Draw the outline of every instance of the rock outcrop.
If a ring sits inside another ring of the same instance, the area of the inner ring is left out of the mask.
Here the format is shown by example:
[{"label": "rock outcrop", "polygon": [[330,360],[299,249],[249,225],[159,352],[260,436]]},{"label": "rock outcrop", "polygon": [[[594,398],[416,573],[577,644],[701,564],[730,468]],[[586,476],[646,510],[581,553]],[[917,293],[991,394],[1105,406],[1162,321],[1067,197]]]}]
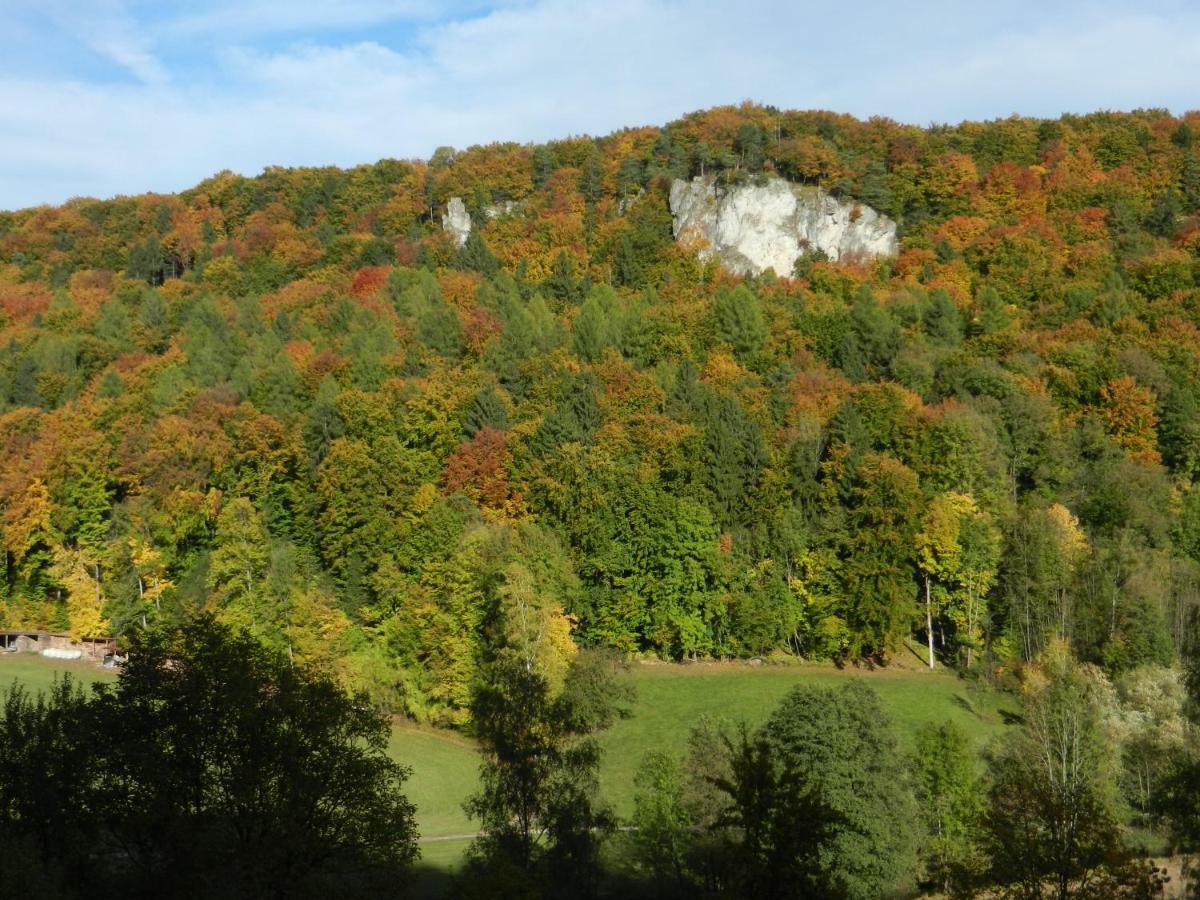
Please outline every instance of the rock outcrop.
[{"label": "rock outcrop", "polygon": [[764,181],[719,189],[712,178],[697,178],[690,181],[674,180],[669,196],[676,240],[696,242],[703,257],[715,256],[735,274],[759,274],[771,267],[779,275],[791,275],[796,259],[809,250],[821,250],[834,260],[898,255],[899,244],[894,221],[866,205],[838,199],[815,187],[792,184],[779,177],[769,177]]},{"label": "rock outcrop", "polygon": [[442,224],[443,230],[450,233],[453,237],[458,247],[462,247],[466,242],[470,234],[472,222],[471,217],[462,199],[458,197],[453,197],[448,200],[445,212],[442,216]]},{"label": "rock outcrop", "polygon": [[[452,234],[458,247],[464,246],[472,230],[472,218],[461,197],[451,197],[442,216],[442,224],[443,230]],[[519,213],[520,205],[514,200],[506,200],[489,205],[483,209],[483,215],[488,220],[510,217]]]}]

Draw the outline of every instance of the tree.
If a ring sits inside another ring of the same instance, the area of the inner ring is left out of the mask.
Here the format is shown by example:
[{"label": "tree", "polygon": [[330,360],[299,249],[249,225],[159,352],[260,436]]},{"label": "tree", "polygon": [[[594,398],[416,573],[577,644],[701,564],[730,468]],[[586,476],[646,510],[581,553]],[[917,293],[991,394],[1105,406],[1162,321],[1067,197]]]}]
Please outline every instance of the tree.
[{"label": "tree", "polygon": [[736,896],[779,898],[834,898],[846,895],[836,853],[830,851],[845,820],[825,802],[816,778],[794,755],[783,753],[762,732],[752,736],[744,725],[735,740],[724,738],[729,775],[712,779],[714,785],[728,800],[716,827],[732,829],[734,836],[733,864],[725,874],[727,888]]},{"label": "tree", "polygon": [[262,516],[248,498],[236,497],[226,504],[217,519],[216,545],[211,558],[208,575],[208,586],[217,596],[222,605],[244,605],[253,616],[260,601],[270,553],[269,540]]},{"label": "tree", "polygon": [[[401,793],[408,771],[387,756],[388,721],[341,691],[330,677],[298,666],[204,616],[173,630],[140,632],[133,640],[129,661],[115,685],[98,685],[88,697],[63,685],[47,698],[33,703],[18,689],[8,691],[0,723],[0,794],[17,802],[0,805],[0,839],[31,836],[47,864],[87,873],[88,889],[124,890],[136,895],[159,894],[165,885],[185,886],[187,896],[200,898],[317,897],[336,889],[342,895],[371,896],[403,879],[417,854],[414,808]],[[30,817],[22,807],[40,811]]]},{"label": "tree", "polygon": [[1175,763],[1188,756],[1188,748],[1195,745],[1196,735],[1194,725],[1184,716],[1188,695],[1179,669],[1154,666],[1141,666],[1123,675],[1116,684],[1120,701],[1119,718],[1123,759],[1122,786],[1128,802],[1147,821],[1156,813],[1155,805],[1163,797],[1163,787],[1170,777]]},{"label": "tree", "polygon": [[853,637],[852,654],[882,657],[895,648],[908,634],[915,610],[916,585],[914,581],[913,548],[921,507],[917,476],[899,461],[886,456],[873,454],[864,458],[858,469],[853,487],[846,540],[843,549],[842,575],[847,596],[852,600],[847,616]]},{"label": "tree", "polygon": [[488,384],[476,395],[467,411],[465,426],[465,431],[468,437],[474,437],[481,429],[490,428],[501,432],[506,430],[509,424],[507,410],[494,385]]},{"label": "tree", "polygon": [[1087,896],[1105,869],[1124,859],[1116,810],[1116,775],[1111,744],[1104,730],[1102,715],[1108,686],[1097,671],[1074,662],[1062,644],[1054,646],[1025,698],[1025,723],[1019,733],[994,751],[989,761],[991,780],[988,811],[985,820],[991,860],[990,876],[1010,896],[1024,900],[1041,900],[1048,890],[1058,900]]},{"label": "tree", "polygon": [[592,735],[612,723],[622,694],[610,671],[591,658],[574,663],[560,694],[552,695],[548,680],[518,657],[502,656],[488,668],[472,695],[472,718],[483,756],[480,791],[468,800],[464,809],[481,823],[482,834],[470,847],[470,865],[476,875],[474,890],[483,897],[542,896],[593,897],[598,886],[600,845],[615,823],[611,810],[595,801],[600,750]]},{"label": "tree", "polygon": [[1004,574],[1007,623],[1025,660],[1032,661],[1054,640],[1069,640],[1073,634],[1074,605],[1072,594],[1075,574],[1090,547],[1074,514],[1060,503],[1046,508],[1024,508],[1008,530],[1008,540],[1004,555]]},{"label": "tree", "polygon": [[685,801],[685,780],[680,765],[674,757],[662,751],[651,751],[644,757],[634,778],[634,812],[630,821],[631,829],[630,838],[636,863],[651,881],[660,895],[685,896],[693,887],[687,856],[693,839],[694,821]]},{"label": "tree", "polygon": [[927,505],[920,532],[917,536],[918,565],[924,580],[929,667],[934,668],[934,582],[940,612],[946,613],[955,627],[957,640],[967,649],[967,666],[971,666],[973,650],[979,645],[979,623],[982,619],[984,599],[995,577],[999,553],[999,535],[969,495],[953,492],[935,496]]},{"label": "tree", "polygon": [[51,576],[67,589],[67,606],[70,635],[76,639],[92,636],[100,636],[108,632],[108,623],[103,614],[105,599],[100,581],[95,576],[96,569],[82,550],[76,550],[55,546],[53,550],[54,561],[49,570]]},{"label": "tree", "polygon": [[970,873],[979,863],[982,821],[986,803],[984,785],[976,769],[978,758],[966,733],[953,722],[948,721],[938,726],[927,726],[918,733],[914,761],[916,801],[928,835],[921,849],[925,880],[946,893],[952,879],[961,880],[962,872]]},{"label": "tree", "polygon": [[823,864],[837,896],[852,900],[869,900],[883,896],[913,870],[915,845],[913,824],[916,812],[904,765],[888,718],[873,690],[858,680],[836,689],[801,686],[793,689],[771,715],[761,732],[784,771],[789,770],[824,803],[835,822],[822,851]]},{"label": "tree", "polygon": [[310,468],[314,471],[318,468],[335,440],[344,435],[344,424],[338,409],[338,399],[341,389],[336,379],[327,375],[320,383],[304,424],[304,439],[309,455]]},{"label": "tree", "polygon": [[499,262],[483,240],[477,231],[472,231],[458,253],[457,266],[462,269],[469,271],[475,271],[493,277],[499,270]]},{"label": "tree", "polygon": [[[1154,807],[1165,819],[1175,842],[1183,851],[1195,853],[1200,846],[1200,755],[1197,751],[1196,732],[1200,718],[1200,614],[1192,613],[1184,654],[1185,671],[1183,681],[1187,689],[1188,710],[1191,720],[1185,736],[1186,747],[1178,749],[1168,757],[1168,768],[1154,794]],[[1169,733],[1152,736],[1156,743],[1170,737]],[[1162,698],[1154,697],[1155,705],[1162,707]]]},{"label": "tree", "polygon": [[769,335],[763,315],[761,301],[744,284],[732,289],[722,289],[716,293],[713,309],[718,336],[730,345],[739,359],[745,360],[762,349]]},{"label": "tree", "polygon": [[963,315],[945,290],[939,289],[932,292],[929,307],[924,316],[925,331],[934,342],[951,347],[955,347],[962,343],[964,331]]},{"label": "tree", "polygon": [[739,127],[735,140],[735,146],[740,155],[740,163],[751,172],[757,172],[761,170],[765,155],[765,138],[762,128],[747,122]]}]

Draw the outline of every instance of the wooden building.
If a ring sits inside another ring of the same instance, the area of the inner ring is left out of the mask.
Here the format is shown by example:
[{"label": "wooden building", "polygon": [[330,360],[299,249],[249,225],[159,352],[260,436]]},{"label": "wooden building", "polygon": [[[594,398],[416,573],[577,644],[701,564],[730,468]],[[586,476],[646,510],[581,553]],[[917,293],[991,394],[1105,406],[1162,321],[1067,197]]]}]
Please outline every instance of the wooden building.
[{"label": "wooden building", "polygon": [[94,636],[73,640],[68,634],[31,630],[9,630],[0,632],[0,651],[31,652],[41,652],[49,649],[69,651],[80,650],[81,658],[99,662],[118,651],[115,638]]}]

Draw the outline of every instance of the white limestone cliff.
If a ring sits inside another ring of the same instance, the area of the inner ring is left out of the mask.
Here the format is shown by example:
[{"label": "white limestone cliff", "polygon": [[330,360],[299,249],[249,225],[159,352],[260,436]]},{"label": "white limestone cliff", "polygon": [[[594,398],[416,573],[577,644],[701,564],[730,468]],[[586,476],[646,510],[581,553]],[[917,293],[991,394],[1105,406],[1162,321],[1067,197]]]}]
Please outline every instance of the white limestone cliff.
[{"label": "white limestone cliff", "polygon": [[[445,212],[442,216],[442,224],[443,230],[452,234],[458,247],[462,247],[468,239],[472,229],[472,218],[461,197],[451,197],[447,203]],[[483,215],[488,220],[510,217],[519,213],[520,205],[514,200],[506,200],[489,205],[483,209]]]},{"label": "white limestone cliff", "polygon": [[718,188],[712,178],[675,179],[668,194],[676,240],[696,243],[703,257],[717,256],[728,269],[737,274],[759,274],[771,267],[779,275],[791,275],[796,259],[808,250],[821,250],[834,260],[898,255],[899,244],[894,221],[866,205],[838,199],[815,187],[792,184],[779,177],[769,177],[759,183],[748,183],[728,188]]},{"label": "white limestone cliff", "polygon": [[442,216],[442,224],[443,230],[450,233],[453,237],[458,247],[462,247],[466,243],[471,231],[471,217],[462,199],[458,197],[453,197],[448,200],[445,212]]}]

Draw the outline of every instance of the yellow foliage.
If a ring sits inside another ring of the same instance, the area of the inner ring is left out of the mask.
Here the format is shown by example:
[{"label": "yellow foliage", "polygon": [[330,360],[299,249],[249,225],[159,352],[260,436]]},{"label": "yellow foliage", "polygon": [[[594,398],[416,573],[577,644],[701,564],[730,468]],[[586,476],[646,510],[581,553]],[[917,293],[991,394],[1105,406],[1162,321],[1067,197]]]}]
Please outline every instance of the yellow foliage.
[{"label": "yellow foliage", "polygon": [[1088,543],[1077,518],[1068,508],[1056,502],[1047,509],[1047,517],[1055,532],[1056,548],[1059,557],[1067,568],[1072,569],[1081,561],[1088,551]]},{"label": "yellow foliage", "polygon": [[55,546],[53,550],[53,562],[50,568],[51,577],[66,589],[70,634],[73,639],[106,634],[110,624],[102,616],[104,598],[101,586],[96,577],[96,564],[86,559],[82,551]]}]

